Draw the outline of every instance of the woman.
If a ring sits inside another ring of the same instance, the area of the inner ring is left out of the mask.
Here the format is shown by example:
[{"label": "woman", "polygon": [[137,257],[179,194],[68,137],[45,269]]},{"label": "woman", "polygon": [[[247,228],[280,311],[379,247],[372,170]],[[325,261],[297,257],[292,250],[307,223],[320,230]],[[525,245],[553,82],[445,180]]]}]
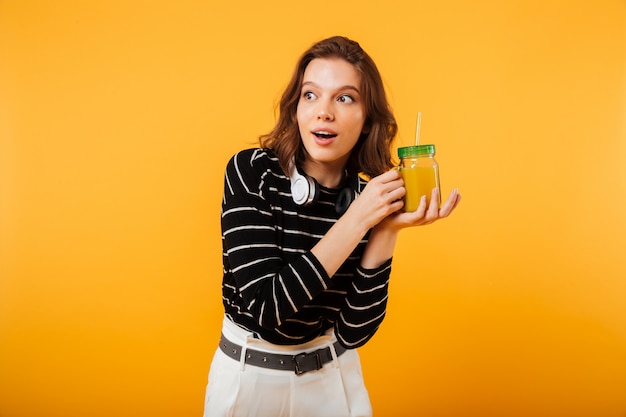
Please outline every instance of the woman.
[{"label": "woman", "polygon": [[[302,55],[281,101],[277,126],[260,140],[260,148],[240,151],[227,163],[222,212],[224,318],[221,341],[212,361],[205,405],[205,416],[370,416],[372,412],[356,349],[366,343],[378,329],[385,315],[392,256],[399,230],[430,223],[450,215],[461,199],[455,189],[439,209],[438,189],[434,189],[429,207],[424,197],[416,212],[402,213],[404,190],[402,178],[392,164],[390,146],[398,128],[386,98],[380,74],[371,58],[353,41],[343,37],[333,37],[317,43]],[[359,174],[371,178],[367,182]]]}]

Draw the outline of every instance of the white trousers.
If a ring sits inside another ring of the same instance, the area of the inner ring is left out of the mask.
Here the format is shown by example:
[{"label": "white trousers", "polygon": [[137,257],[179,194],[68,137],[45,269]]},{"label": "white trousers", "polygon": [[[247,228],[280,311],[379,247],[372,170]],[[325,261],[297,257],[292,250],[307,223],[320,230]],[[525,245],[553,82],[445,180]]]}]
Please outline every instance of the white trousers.
[{"label": "white trousers", "polygon": [[[350,349],[337,358],[332,345],[336,340],[332,330],[310,342],[300,345],[284,346],[272,344],[253,337],[254,336],[225,317],[222,332],[227,339],[243,347],[240,361],[232,359],[224,354],[218,347],[212,361],[206,393],[204,417],[371,417],[372,411],[368,394],[364,384],[359,356],[356,350]],[[334,360],[324,365],[322,369],[298,375],[290,371],[268,369],[244,364],[246,348],[275,353],[293,355],[330,346]]]}]

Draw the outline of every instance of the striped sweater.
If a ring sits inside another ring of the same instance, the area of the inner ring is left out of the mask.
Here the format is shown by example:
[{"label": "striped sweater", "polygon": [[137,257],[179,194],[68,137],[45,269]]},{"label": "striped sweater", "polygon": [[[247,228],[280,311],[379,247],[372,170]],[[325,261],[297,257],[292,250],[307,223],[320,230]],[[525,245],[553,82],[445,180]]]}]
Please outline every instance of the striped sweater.
[{"label": "striped sweater", "polygon": [[[296,206],[291,197],[289,178],[284,174],[274,153],[268,149],[246,149],[233,156],[226,167],[221,219],[223,252],[223,301],[226,314],[236,323],[272,343],[293,345],[308,342],[333,326],[340,343],[349,349],[364,345],[374,334],[385,316],[391,263],[391,258],[377,269],[364,269],[359,266],[369,233],[362,240],[334,276],[329,277],[320,262],[310,251],[339,217],[335,210],[335,201],[340,190],[321,187],[318,202],[308,207]],[[359,192],[365,185],[365,181],[359,179]]]}]

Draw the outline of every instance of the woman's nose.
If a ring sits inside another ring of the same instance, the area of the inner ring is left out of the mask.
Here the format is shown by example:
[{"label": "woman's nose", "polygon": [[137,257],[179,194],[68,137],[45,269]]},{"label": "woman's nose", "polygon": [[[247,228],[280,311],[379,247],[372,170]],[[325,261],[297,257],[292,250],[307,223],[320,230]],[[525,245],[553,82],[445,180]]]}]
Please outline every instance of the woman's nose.
[{"label": "woman's nose", "polygon": [[329,121],[334,119],[334,115],[332,111],[329,106],[321,106],[318,110],[317,115],[318,120],[320,120]]}]

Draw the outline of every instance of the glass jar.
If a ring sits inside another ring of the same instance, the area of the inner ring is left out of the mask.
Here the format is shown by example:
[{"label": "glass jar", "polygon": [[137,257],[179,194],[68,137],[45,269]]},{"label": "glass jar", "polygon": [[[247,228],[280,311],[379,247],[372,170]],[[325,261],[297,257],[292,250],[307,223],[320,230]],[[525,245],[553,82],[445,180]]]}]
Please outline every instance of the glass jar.
[{"label": "glass jar", "polygon": [[439,199],[438,204],[441,205],[441,194],[439,178],[439,170],[438,165],[434,157],[435,153],[435,145],[431,144],[419,145],[398,148],[398,154],[400,161],[398,168],[405,184],[406,192],[404,199],[405,204],[403,210],[406,212],[411,212],[417,210],[422,196],[426,195],[427,207],[430,202],[433,188],[439,187]]}]

